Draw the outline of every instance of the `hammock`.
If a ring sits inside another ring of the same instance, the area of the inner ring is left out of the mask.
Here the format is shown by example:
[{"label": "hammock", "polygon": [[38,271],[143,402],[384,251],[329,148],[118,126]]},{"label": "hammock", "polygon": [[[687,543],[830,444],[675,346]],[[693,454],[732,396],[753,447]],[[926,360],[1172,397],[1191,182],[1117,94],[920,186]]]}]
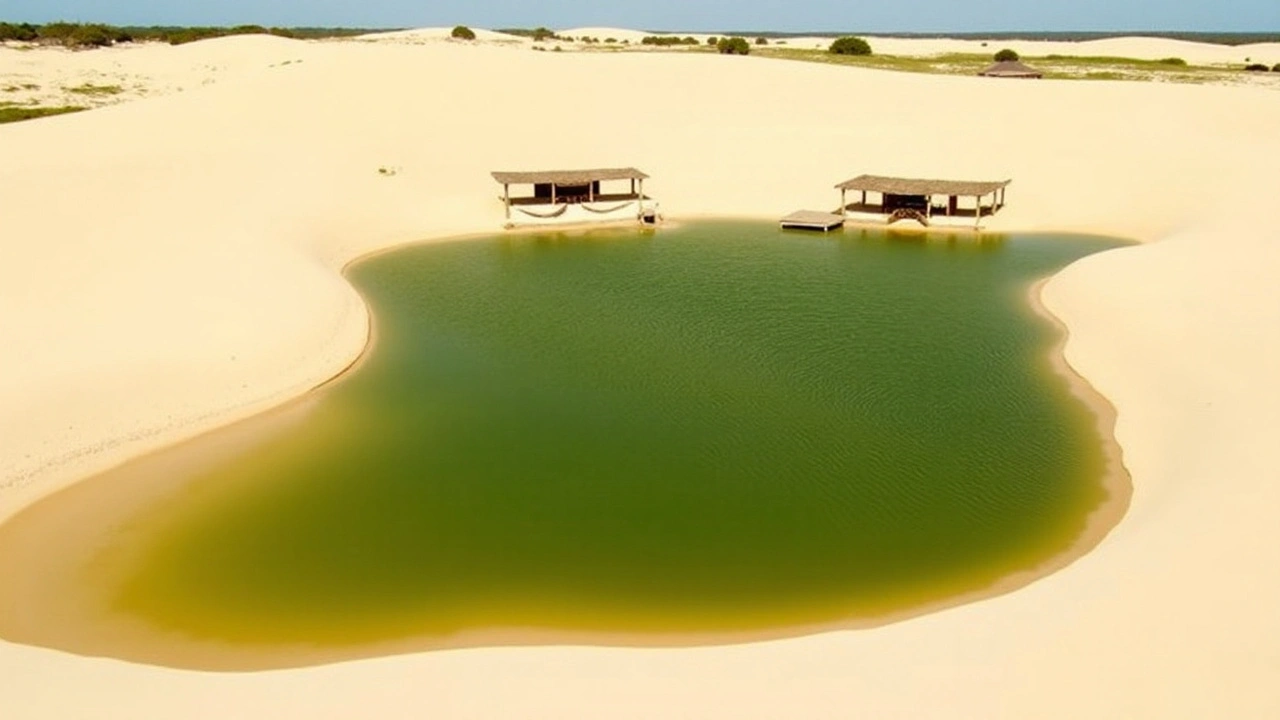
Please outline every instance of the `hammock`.
[{"label": "hammock", "polygon": [[515,208],[518,211],[534,218],[547,219],[556,218],[562,216],[567,210],[569,206],[566,204],[549,213],[539,213],[530,211],[519,207]]},{"label": "hammock", "polygon": [[590,212],[600,214],[608,214],[616,212],[632,205],[632,201],[628,201],[607,209],[597,209],[585,204],[581,204],[582,208]]}]

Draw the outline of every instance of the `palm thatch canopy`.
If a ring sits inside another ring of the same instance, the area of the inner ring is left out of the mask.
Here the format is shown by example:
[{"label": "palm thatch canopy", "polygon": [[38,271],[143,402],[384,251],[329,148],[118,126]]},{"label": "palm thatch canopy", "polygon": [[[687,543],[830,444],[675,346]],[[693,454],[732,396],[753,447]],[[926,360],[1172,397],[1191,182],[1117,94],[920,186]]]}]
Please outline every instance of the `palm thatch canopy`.
[{"label": "palm thatch canopy", "polygon": [[614,168],[525,172],[508,172],[496,171],[491,173],[497,182],[504,185],[541,184],[551,184],[567,186],[581,186],[600,181],[627,180],[646,180],[649,176],[636,168]]},{"label": "palm thatch canopy", "polygon": [[876,192],[888,195],[919,196],[959,196],[974,197],[988,195],[1009,185],[1012,180],[996,181],[963,181],[899,178],[868,175],[862,175],[837,185],[836,189],[845,190]]},{"label": "palm thatch canopy", "polygon": [[981,76],[989,77],[1038,79],[1043,77],[1043,73],[1016,60],[997,62],[980,73]]}]

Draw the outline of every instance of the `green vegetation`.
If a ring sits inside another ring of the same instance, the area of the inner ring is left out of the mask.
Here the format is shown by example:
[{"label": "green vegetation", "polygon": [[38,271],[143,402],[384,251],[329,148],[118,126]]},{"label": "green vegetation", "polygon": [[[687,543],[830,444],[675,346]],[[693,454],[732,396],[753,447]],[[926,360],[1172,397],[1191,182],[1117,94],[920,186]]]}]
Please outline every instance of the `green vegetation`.
[{"label": "green vegetation", "polygon": [[[573,38],[559,36],[553,31],[545,27],[532,28],[534,29],[516,28],[509,28],[499,29],[498,32],[514,36],[530,38],[536,42],[542,42],[548,40],[558,40],[571,42]],[[588,38],[582,38],[581,42],[588,42]]]},{"label": "green vegetation", "polygon": [[43,25],[0,23],[0,41],[35,42],[78,49],[87,49],[131,42],[154,41],[178,45],[199,40],[235,35],[254,34],[266,34],[297,39],[314,39],[353,36],[375,31],[368,29],[333,28],[268,28],[256,25],[248,25],[233,27],[119,27],[101,24],[54,22]]},{"label": "green vegetation", "polygon": [[1268,72],[1269,68],[1265,65],[1260,63],[1253,63],[1246,66],[1244,70],[1248,72]]},{"label": "green vegetation", "polygon": [[699,41],[692,37],[662,36],[646,36],[641,41],[643,45],[662,47],[691,45],[692,46],[700,45]]},{"label": "green vegetation", "polygon": [[28,23],[18,24],[13,24],[5,22],[0,22],[0,42],[7,41],[32,42],[39,38],[39,27]]},{"label": "green vegetation", "polygon": [[739,55],[749,55],[752,49],[744,37],[733,37],[731,38],[721,38],[717,43],[717,49],[720,54]]},{"label": "green vegetation", "polygon": [[995,54],[994,59],[997,62],[1017,61],[1021,59],[1018,53],[1011,49],[1007,48],[999,51]]},{"label": "green vegetation", "polygon": [[718,43],[720,38],[712,36],[707,38],[706,44],[711,47],[716,47]]},{"label": "green vegetation", "polygon": [[469,41],[477,39],[475,33],[468,27],[459,25],[454,28],[451,33],[451,38]]},{"label": "green vegetation", "polygon": [[74,106],[52,107],[28,107],[0,104],[0,124],[16,122],[51,116],[66,114],[87,110],[89,108]]},{"label": "green vegetation", "polygon": [[1274,72],[1280,73],[1280,63],[1277,63],[1272,69],[1273,73]]},{"label": "green vegetation", "polygon": [[[1089,80],[1161,81],[1193,84],[1211,82],[1240,82],[1239,68],[1196,66],[1173,62],[1173,58],[1158,60],[1141,60],[1115,57],[1051,55],[1024,59],[1045,74],[1045,78]],[[757,50],[763,57],[843,65],[904,72],[957,75],[976,75],[991,64],[991,55],[957,53],[927,57],[840,54],[829,51],[779,47],[775,45]]]},{"label": "green vegetation", "polygon": [[67,92],[89,96],[103,96],[116,95],[123,92],[123,88],[118,85],[96,85],[89,83],[85,83],[79,86],[66,88]]},{"label": "green vegetation", "polygon": [[45,25],[40,28],[38,41],[61,45],[71,48],[85,48],[106,47],[117,43],[129,42],[133,40],[131,33],[120,29],[98,24],[76,24],[60,22]]},{"label": "green vegetation", "polygon": [[1187,66],[1187,62],[1184,59],[1176,57],[1170,57],[1158,60],[1157,63],[1163,65],[1176,66],[1183,67]]},{"label": "green vegetation", "polygon": [[829,48],[828,52],[835,55],[858,56],[868,56],[872,55],[872,50],[868,42],[862,38],[849,36],[840,38],[834,41]]},{"label": "green vegetation", "polygon": [[769,44],[768,38],[762,37],[757,37],[755,40],[755,44],[759,46],[765,46]]}]

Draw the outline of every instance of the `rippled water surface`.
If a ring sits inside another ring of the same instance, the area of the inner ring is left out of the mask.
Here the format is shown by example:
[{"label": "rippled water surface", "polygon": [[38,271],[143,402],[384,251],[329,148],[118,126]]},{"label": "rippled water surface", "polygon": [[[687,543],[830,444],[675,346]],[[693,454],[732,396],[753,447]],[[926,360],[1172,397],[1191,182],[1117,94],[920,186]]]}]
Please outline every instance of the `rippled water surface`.
[{"label": "rippled water surface", "polygon": [[1007,237],[921,240],[850,231],[829,236],[779,233],[771,224],[702,222],[647,235],[634,231],[498,238],[409,248],[361,261],[349,273],[376,315],[376,344],[359,370],[327,389],[307,421],[202,474],[182,495],[134,523],[136,567],[116,599],[118,609],[189,636],[251,642],[356,643],[412,635],[448,636],[459,631],[529,627],[621,633],[750,631],[875,615],[977,589],[1066,549],[1104,497],[1102,443],[1091,414],[1048,365],[1057,331],[1028,307],[1028,285],[1080,257],[1118,244],[1093,238]]}]

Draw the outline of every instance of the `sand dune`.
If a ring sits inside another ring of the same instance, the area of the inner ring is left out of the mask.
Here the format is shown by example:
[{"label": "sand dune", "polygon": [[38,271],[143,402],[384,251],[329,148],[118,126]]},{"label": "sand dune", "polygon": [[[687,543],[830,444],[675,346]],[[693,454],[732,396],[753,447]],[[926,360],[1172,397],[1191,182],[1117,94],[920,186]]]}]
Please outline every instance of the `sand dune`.
[{"label": "sand dune", "polygon": [[[355,37],[354,40],[384,42],[408,42],[445,41],[450,40],[453,27],[440,27],[436,28],[422,28],[366,34]],[[477,41],[486,42],[520,44],[533,42],[530,39],[480,28],[472,28]]]},{"label": "sand dune", "polygon": [[[201,66],[242,69],[206,85],[86,113],[0,127],[0,501],[0,518],[84,475],[281,402],[334,374],[359,353],[368,331],[364,305],[337,272],[349,258],[397,243],[498,230],[503,216],[489,169],[636,164],[653,175],[651,189],[669,216],[730,215],[774,218],[799,207],[834,206],[832,184],[858,172],[1015,179],[996,230],[1075,230],[1161,241],[1089,258],[1048,283],[1044,300],[1072,329],[1067,358],[1119,408],[1117,433],[1136,484],[1131,513],[1097,551],[1059,573],[1010,595],[884,628],[746,646],[676,650],[565,648],[489,649],[400,657],[299,671],[246,675],[181,673],[0,643],[0,687],[7,719],[117,715],[135,718],[316,717],[882,717],[941,718],[1280,717],[1274,647],[1280,636],[1279,538],[1269,511],[1277,505],[1280,338],[1280,236],[1262,217],[1280,159],[1280,94],[1265,89],[1100,82],[1002,82],[698,54],[537,53],[496,43],[303,42],[230,37],[182,48],[150,47],[74,57],[89,73],[127,62],[138,76],[201,78]],[[829,97],[820,110],[776,99],[799,88]],[[0,50],[0,69],[17,61]]]},{"label": "sand dune", "polygon": [[1028,57],[1057,55],[1089,57],[1093,56],[1156,60],[1176,57],[1196,65],[1243,65],[1247,62],[1280,63],[1280,43],[1229,46],[1161,38],[1134,36],[1075,42],[1010,40],[906,39],[882,37],[869,38],[876,53],[895,55],[924,56],[951,53],[989,54],[1003,48],[1011,48]]}]

